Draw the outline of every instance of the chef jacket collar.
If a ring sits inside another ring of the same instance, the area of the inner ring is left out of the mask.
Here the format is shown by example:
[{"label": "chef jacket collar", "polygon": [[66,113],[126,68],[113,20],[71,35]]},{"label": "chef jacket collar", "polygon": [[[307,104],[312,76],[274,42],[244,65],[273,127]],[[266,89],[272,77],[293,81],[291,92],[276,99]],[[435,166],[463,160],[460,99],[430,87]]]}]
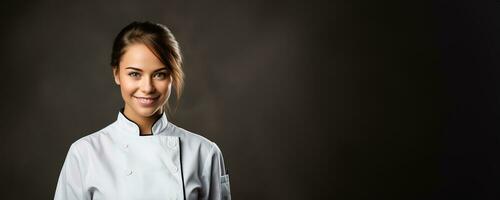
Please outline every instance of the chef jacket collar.
[{"label": "chef jacket collar", "polygon": [[138,125],[134,122],[126,117],[123,112],[124,108],[122,108],[118,114],[117,121],[117,122],[126,132],[131,133],[138,136],[150,136],[162,134],[166,128],[167,128],[169,123],[166,116],[165,112],[163,112],[161,116],[153,123],[152,128],[152,134],[146,134],[140,133],[140,130]]}]

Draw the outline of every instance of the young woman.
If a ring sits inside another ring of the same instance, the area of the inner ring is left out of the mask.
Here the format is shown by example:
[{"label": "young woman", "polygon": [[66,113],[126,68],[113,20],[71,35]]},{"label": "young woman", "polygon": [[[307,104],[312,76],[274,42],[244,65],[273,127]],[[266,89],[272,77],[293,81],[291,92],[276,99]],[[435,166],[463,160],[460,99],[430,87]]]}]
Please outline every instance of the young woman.
[{"label": "young woman", "polygon": [[217,145],[203,137],[180,128],[168,121],[165,113],[168,108],[168,99],[173,89],[178,100],[182,90],[183,82],[182,60],[177,41],[166,26],[148,22],[133,22],[120,31],[115,39],[112,50],[111,63],[115,83],[119,86],[125,104],[118,114],[117,120],[103,129],[79,139],[71,145],[60,174],[55,194],[55,200],[127,200],[146,199],[151,200],[190,199],[230,199],[229,177],[225,169],[222,154]]}]

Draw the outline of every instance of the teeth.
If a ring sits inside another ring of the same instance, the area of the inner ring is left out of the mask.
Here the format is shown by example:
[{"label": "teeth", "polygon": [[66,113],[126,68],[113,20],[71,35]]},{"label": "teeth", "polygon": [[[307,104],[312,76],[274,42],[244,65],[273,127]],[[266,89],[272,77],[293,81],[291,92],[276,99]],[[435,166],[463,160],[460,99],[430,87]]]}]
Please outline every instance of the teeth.
[{"label": "teeth", "polygon": [[153,102],[154,100],[155,99],[143,98],[136,98],[140,101],[139,102],[146,104],[149,104]]}]

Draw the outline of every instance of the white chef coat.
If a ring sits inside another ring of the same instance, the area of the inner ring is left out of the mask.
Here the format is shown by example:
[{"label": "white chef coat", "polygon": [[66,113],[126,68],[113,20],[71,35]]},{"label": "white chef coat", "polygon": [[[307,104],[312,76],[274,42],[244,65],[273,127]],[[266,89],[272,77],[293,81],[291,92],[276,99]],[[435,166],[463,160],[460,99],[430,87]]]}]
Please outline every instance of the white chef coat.
[{"label": "white chef coat", "polygon": [[140,135],[139,127],[120,111],[115,122],[100,130],[76,141],[70,147],[60,174],[55,194],[55,200],[147,200],[180,200],[184,199],[193,200],[198,199],[209,200],[230,199],[229,175],[226,173],[222,153],[216,144],[203,137],[176,126],[168,121],[165,113],[152,125],[152,135]]}]

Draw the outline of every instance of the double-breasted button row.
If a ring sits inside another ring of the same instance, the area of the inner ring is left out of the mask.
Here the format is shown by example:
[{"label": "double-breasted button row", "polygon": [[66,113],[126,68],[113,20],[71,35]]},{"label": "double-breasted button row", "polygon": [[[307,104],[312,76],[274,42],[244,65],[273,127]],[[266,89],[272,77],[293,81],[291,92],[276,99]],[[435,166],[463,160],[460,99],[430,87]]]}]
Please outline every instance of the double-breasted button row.
[{"label": "double-breasted button row", "polygon": [[[178,146],[179,146],[178,139],[176,138],[170,137],[166,137],[167,141],[166,143],[167,147],[173,150],[177,150]],[[174,174],[178,173],[180,169],[178,168],[180,167],[176,166],[176,163],[172,163],[171,167],[169,167],[169,168],[173,174]],[[121,145],[122,149],[126,152],[129,152],[130,148],[130,145],[128,144],[123,144]],[[132,174],[135,172],[131,169],[126,169],[125,171],[125,175],[128,176],[134,175]]]}]

